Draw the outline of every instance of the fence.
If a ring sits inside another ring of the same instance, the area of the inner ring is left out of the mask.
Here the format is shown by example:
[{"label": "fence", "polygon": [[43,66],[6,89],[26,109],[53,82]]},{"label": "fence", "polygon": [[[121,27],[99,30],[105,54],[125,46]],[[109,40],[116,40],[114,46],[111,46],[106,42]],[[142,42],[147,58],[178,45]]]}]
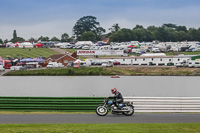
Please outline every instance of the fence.
[{"label": "fence", "polygon": [[82,111],[94,111],[97,105],[103,103],[103,98],[101,97],[0,97],[0,110],[5,110],[24,111]]},{"label": "fence", "polygon": [[[103,97],[0,97],[0,110],[4,110],[25,111],[74,111],[81,112],[88,111],[93,112],[98,104],[104,103],[103,102]],[[125,101],[130,101],[134,102],[135,112],[200,112],[200,97],[124,97]]]},{"label": "fence", "polygon": [[135,111],[136,112],[200,112],[200,97],[126,97],[125,100],[127,101],[131,101],[134,103]]}]

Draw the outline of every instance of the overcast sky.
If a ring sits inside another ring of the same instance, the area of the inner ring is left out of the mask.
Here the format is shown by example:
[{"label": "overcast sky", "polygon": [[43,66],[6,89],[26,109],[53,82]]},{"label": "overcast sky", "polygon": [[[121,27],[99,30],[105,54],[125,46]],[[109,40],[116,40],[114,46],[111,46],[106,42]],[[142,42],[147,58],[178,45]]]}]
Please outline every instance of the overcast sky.
[{"label": "overcast sky", "polygon": [[77,21],[80,17],[91,15],[96,17],[98,22],[100,22],[100,26],[106,29],[107,33],[110,27],[114,24],[118,23],[121,28],[129,28],[131,29],[137,25],[135,24],[143,25],[145,28],[152,25],[159,26],[165,23],[171,23],[187,27],[188,28],[200,28],[200,0],[0,0],[0,39],[4,40],[7,39],[11,39],[13,36],[13,31],[16,30],[18,36],[26,39],[30,39],[31,37],[38,38],[41,36],[47,36],[51,38],[55,36],[60,39],[63,33],[68,33],[71,37],[73,27]]}]

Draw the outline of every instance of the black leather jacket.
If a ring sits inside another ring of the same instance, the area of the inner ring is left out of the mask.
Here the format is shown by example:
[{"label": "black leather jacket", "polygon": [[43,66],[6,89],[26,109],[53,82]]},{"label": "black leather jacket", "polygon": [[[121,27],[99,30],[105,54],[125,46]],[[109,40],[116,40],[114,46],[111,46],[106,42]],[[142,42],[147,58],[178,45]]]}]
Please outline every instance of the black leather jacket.
[{"label": "black leather jacket", "polygon": [[123,102],[123,97],[121,93],[117,91],[116,91],[114,96],[110,96],[110,98],[114,98],[115,101],[119,102]]}]

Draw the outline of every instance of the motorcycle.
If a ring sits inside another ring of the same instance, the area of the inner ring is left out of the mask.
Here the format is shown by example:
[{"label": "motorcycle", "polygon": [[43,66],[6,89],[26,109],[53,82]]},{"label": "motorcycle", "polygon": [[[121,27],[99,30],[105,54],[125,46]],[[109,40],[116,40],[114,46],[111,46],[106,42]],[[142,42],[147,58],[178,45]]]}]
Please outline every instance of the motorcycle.
[{"label": "motorcycle", "polygon": [[100,116],[106,116],[110,110],[112,114],[122,114],[128,116],[130,116],[134,114],[134,107],[132,102],[124,102],[119,104],[119,107],[121,108],[117,108],[117,107],[114,103],[114,101],[109,101],[109,97],[105,99],[104,98],[104,103],[97,106],[96,110],[96,114]]}]

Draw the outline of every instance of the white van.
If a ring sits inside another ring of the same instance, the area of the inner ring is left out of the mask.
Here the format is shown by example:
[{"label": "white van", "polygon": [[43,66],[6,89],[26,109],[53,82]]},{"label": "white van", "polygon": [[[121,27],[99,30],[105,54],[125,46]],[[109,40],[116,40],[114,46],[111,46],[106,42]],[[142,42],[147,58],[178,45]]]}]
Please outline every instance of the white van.
[{"label": "white van", "polygon": [[109,61],[103,61],[102,63],[102,67],[113,67],[113,61],[111,60]]},{"label": "white van", "polygon": [[61,63],[53,62],[49,62],[47,66],[47,68],[54,68],[63,67],[65,66]]},{"label": "white van", "polygon": [[183,62],[179,62],[175,64],[177,68],[178,67],[183,67]]},{"label": "white van", "polygon": [[82,61],[78,59],[79,60],[74,61],[73,63],[73,67],[77,68],[80,67],[90,67],[91,63],[90,61],[86,60],[87,61]]},{"label": "white van", "polygon": [[161,52],[159,48],[155,47],[153,49],[152,47],[152,52]]},{"label": "white van", "polygon": [[5,67],[4,69],[3,65],[0,65],[0,71],[5,71]]},{"label": "white van", "polygon": [[140,54],[141,52],[141,50],[139,49],[132,49],[132,53]]},{"label": "white van", "polygon": [[188,66],[188,62],[185,61],[181,61],[177,63],[174,65],[177,67],[187,67]]},{"label": "white van", "polygon": [[200,67],[200,62],[195,60],[191,60],[193,61],[189,61],[188,66],[188,67],[192,68],[193,67]]}]

